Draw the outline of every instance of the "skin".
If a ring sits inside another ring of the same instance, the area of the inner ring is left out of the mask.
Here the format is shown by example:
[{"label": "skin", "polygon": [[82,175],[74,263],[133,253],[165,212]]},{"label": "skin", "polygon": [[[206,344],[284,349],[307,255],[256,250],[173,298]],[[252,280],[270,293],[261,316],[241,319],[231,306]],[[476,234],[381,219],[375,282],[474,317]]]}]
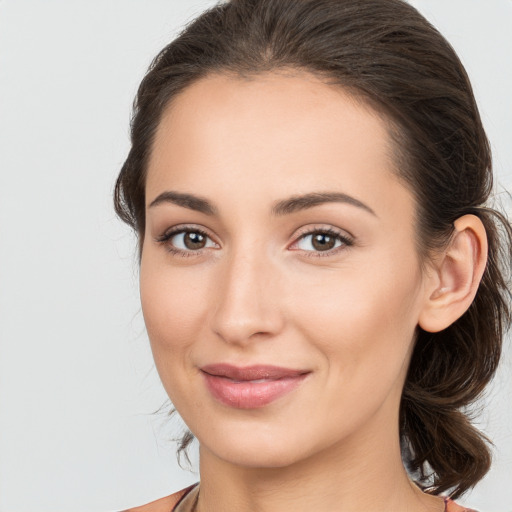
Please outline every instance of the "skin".
[{"label": "skin", "polygon": [[[474,216],[459,219],[451,247],[423,267],[415,246],[415,197],[397,178],[385,120],[338,87],[327,85],[309,74],[283,71],[259,75],[249,80],[220,75],[209,76],[188,87],[163,113],[149,161],[146,189],[147,217],[140,276],[143,312],[158,372],[169,397],[200,444],[201,489],[199,511],[394,511],[443,511],[443,499],[424,494],[408,479],[400,457],[398,418],[400,398],[418,325],[433,331],[446,327],[465,311],[473,298],[486,261],[485,231]],[[208,391],[200,370],[203,365],[222,362],[236,365],[271,364],[311,372],[297,389],[260,409],[237,409],[218,402]],[[332,201],[276,215],[274,205],[291,197],[328,192],[342,193],[360,202]],[[161,199],[169,191],[197,196],[208,201],[214,212],[197,211],[192,205]],[[334,230],[335,247],[326,251],[313,246],[311,232]],[[203,249],[186,248],[183,228],[190,234],[199,229],[208,235]],[[183,231],[163,242],[162,237],[172,228]]]}]

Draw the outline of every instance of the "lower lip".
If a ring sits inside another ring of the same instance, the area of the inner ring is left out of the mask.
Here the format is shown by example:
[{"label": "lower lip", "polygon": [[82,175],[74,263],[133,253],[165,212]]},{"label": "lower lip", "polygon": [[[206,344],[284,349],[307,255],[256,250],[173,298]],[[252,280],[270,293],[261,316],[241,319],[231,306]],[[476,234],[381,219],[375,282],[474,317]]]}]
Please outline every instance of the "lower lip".
[{"label": "lower lip", "polygon": [[280,379],[260,381],[235,381],[228,378],[211,375],[203,372],[207,387],[213,396],[222,403],[231,407],[242,409],[252,409],[264,407],[272,402],[296,389],[302,382],[306,378],[307,374],[299,375],[295,377],[288,377]]}]

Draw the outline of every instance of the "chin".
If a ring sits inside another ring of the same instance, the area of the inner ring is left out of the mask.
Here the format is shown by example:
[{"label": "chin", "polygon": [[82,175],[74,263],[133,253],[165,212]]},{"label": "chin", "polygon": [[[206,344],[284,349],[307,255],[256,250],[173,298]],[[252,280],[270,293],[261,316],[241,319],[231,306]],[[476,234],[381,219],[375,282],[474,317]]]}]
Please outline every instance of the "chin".
[{"label": "chin", "polygon": [[215,436],[207,435],[203,438],[198,437],[201,447],[212,453],[218,458],[235,465],[250,468],[283,468],[294,464],[309,457],[315,450],[315,446],[310,446],[305,441],[309,436],[302,436],[295,428],[292,436],[289,428],[282,432],[269,429],[246,428],[235,432],[229,429],[222,429],[223,436]]},{"label": "chin", "polygon": [[215,448],[215,455],[225,461],[235,465],[253,469],[264,468],[284,468],[293,465],[304,458],[301,453],[298,453],[297,449],[282,447],[278,447],[274,442],[274,446],[242,446],[238,447],[232,445],[225,448],[217,445]]}]

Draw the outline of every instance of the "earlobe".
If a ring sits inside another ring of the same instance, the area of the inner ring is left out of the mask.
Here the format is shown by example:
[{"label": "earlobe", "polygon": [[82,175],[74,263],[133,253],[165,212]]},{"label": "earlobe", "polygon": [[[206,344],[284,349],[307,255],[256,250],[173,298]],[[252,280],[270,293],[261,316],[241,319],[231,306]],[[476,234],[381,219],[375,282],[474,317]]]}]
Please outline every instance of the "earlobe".
[{"label": "earlobe", "polygon": [[487,238],[485,228],[481,220],[476,215],[466,215],[456,220],[454,224],[454,233],[448,245],[434,265],[433,274],[428,278],[429,282],[426,291],[425,303],[419,318],[419,325],[423,330],[431,332],[438,332],[446,328],[453,323],[465,313],[473,301],[484,272],[487,260]]}]

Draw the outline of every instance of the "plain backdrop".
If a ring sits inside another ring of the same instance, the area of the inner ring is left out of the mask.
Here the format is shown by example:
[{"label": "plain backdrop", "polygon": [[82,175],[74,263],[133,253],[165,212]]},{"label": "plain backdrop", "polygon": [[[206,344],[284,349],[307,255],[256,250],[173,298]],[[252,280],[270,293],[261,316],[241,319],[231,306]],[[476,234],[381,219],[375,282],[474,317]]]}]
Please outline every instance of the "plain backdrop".
[{"label": "plain backdrop", "polygon": [[[175,445],[170,439],[183,428],[179,421],[167,419],[166,408],[153,414],[166,400],[151,359],[139,304],[134,236],[113,214],[111,196],[114,180],[128,150],[128,127],[132,97],[151,59],[177,32],[180,27],[214,2],[204,0],[0,0],[0,512],[108,512],[152,501],[198,480],[197,473],[181,470],[175,460]],[[512,189],[512,0],[417,0],[412,2],[434,23],[455,47],[469,71],[495,156],[495,166],[502,189]],[[479,424],[495,440],[495,463],[488,477],[461,501],[482,511],[512,511],[512,352],[508,343],[501,371],[483,403]]]}]

